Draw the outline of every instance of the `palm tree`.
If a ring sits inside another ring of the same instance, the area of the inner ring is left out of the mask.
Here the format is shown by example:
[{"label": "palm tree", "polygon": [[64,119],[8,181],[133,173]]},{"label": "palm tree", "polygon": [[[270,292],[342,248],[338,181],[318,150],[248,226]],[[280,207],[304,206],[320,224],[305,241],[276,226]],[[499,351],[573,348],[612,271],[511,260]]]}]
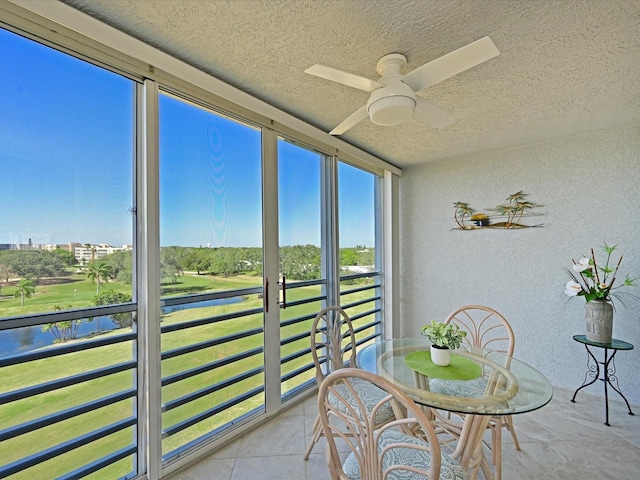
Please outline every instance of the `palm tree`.
[{"label": "palm tree", "polygon": [[529,210],[535,207],[537,207],[542,206],[526,201],[520,201],[516,203],[516,210],[517,218],[513,221],[516,223],[520,222],[520,221],[525,213],[526,210]]},{"label": "palm tree", "polygon": [[31,280],[27,278],[22,278],[18,284],[15,291],[14,296],[16,299],[19,295],[21,299],[21,304],[24,308],[24,301],[25,297],[30,298],[35,291],[35,283]]},{"label": "palm tree", "polygon": [[[468,203],[457,201],[459,202],[454,202],[455,211],[454,215],[456,223],[463,229],[468,228],[464,224],[465,216],[473,214],[476,211],[470,207]],[[457,216],[460,215],[460,217]]]},{"label": "palm tree", "polygon": [[523,198],[529,195],[522,192],[523,191],[519,191],[515,193],[508,196],[506,200],[507,200],[511,203],[516,203],[521,202],[525,199]]},{"label": "palm tree", "polygon": [[111,266],[104,262],[96,262],[94,261],[89,263],[87,276],[92,282],[97,284],[97,288],[96,293],[98,296],[101,283],[106,282],[112,277],[112,271]]},{"label": "palm tree", "polygon": [[522,192],[522,190],[508,196],[507,199],[510,203],[497,206],[494,210],[500,214],[508,216],[505,224],[505,228],[510,228],[514,226],[519,226],[519,223],[525,213],[525,211],[533,208],[543,206],[541,205],[532,203],[525,200],[525,197],[529,195]]}]

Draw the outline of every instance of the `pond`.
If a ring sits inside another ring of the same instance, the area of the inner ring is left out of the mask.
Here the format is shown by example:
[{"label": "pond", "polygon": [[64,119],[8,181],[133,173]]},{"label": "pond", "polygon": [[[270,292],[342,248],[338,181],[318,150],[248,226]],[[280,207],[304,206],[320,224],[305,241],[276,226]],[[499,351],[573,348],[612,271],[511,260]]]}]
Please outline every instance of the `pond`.
[{"label": "pond", "polygon": [[[42,332],[42,325],[0,331],[0,358],[7,357],[48,346],[54,344],[55,337],[52,331]],[[83,318],[77,329],[77,338],[83,338],[120,328],[109,316],[97,316],[91,321]],[[239,303],[246,299],[241,296],[232,297],[185,304],[174,305],[162,308],[163,314],[192,308],[198,308]]]}]

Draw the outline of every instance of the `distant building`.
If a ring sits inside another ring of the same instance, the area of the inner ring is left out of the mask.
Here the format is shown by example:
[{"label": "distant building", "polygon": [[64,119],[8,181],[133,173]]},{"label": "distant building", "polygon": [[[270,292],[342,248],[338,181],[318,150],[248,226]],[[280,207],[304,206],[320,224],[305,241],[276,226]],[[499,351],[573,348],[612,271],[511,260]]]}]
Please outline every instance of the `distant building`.
[{"label": "distant building", "polygon": [[5,249],[12,250],[31,250],[40,248],[32,244],[26,244],[14,243],[10,244],[3,244],[6,246],[10,247]]},{"label": "distant building", "polygon": [[120,251],[133,251],[133,245],[124,245],[121,247],[114,247],[107,244],[88,245],[76,242],[70,242],[66,244],[26,244],[14,243],[0,244],[0,251],[13,250],[39,250],[52,251],[60,249],[72,252],[78,262],[83,261],[85,263],[94,259],[102,258],[113,253]]},{"label": "distant building", "polygon": [[77,261],[85,263],[97,259],[102,258],[119,251],[129,251],[134,248],[130,245],[124,245],[121,247],[115,247],[104,244],[98,245],[81,245],[74,247],[74,255]]},{"label": "distant building", "polygon": [[75,252],[75,248],[84,246],[83,244],[76,242],[70,242],[66,244],[53,244],[39,245],[40,249],[49,251],[53,251],[58,249],[68,251],[73,253]]},{"label": "distant building", "polygon": [[69,244],[47,244],[45,245],[40,245],[40,250],[53,251],[59,249],[61,249],[71,251],[69,248]]}]

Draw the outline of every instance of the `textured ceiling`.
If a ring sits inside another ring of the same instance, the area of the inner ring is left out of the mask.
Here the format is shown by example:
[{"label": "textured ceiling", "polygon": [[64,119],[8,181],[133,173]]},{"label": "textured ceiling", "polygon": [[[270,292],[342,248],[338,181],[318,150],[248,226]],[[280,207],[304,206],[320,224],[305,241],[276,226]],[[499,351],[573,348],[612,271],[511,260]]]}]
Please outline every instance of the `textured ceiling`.
[{"label": "textured ceiling", "polygon": [[491,36],[501,55],[424,91],[422,95],[455,117],[456,122],[441,131],[413,120],[395,127],[379,127],[365,119],[340,138],[397,165],[406,166],[477,152],[497,150],[640,122],[640,0],[518,1],[492,0],[190,0],[63,0],[69,4],[327,132],[367,101],[367,93],[303,73],[311,64],[320,63],[377,80],[375,62],[383,55],[398,51],[408,57],[406,72],[482,37]]}]

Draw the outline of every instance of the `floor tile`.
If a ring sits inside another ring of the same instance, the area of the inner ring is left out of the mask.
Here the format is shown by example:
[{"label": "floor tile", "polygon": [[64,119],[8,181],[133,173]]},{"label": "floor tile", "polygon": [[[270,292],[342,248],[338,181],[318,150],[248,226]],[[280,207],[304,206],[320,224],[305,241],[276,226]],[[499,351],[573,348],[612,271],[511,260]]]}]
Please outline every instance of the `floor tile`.
[{"label": "floor tile", "polygon": [[[502,471],[503,480],[618,480],[631,480],[637,478],[640,470],[640,406],[631,405],[638,415],[630,416],[624,402],[610,399],[610,427],[604,425],[604,399],[587,392],[580,392],[575,403],[571,402],[573,390],[556,389],[552,400],[548,405],[536,411],[513,416],[521,450],[515,451],[510,433],[503,429]],[[317,414],[316,397],[310,397],[274,419],[255,429],[191,467],[177,474],[174,479],[185,480],[329,480],[325,455],[326,440],[322,437],[306,462],[301,458],[311,438],[313,422]],[[343,443],[339,449],[345,456],[346,447]],[[481,473],[477,480],[485,480]]]},{"label": "floor tile", "polygon": [[259,457],[250,457],[238,458],[236,462],[231,480],[300,480],[306,478],[306,465],[302,460],[301,454],[299,455],[273,456]]}]

